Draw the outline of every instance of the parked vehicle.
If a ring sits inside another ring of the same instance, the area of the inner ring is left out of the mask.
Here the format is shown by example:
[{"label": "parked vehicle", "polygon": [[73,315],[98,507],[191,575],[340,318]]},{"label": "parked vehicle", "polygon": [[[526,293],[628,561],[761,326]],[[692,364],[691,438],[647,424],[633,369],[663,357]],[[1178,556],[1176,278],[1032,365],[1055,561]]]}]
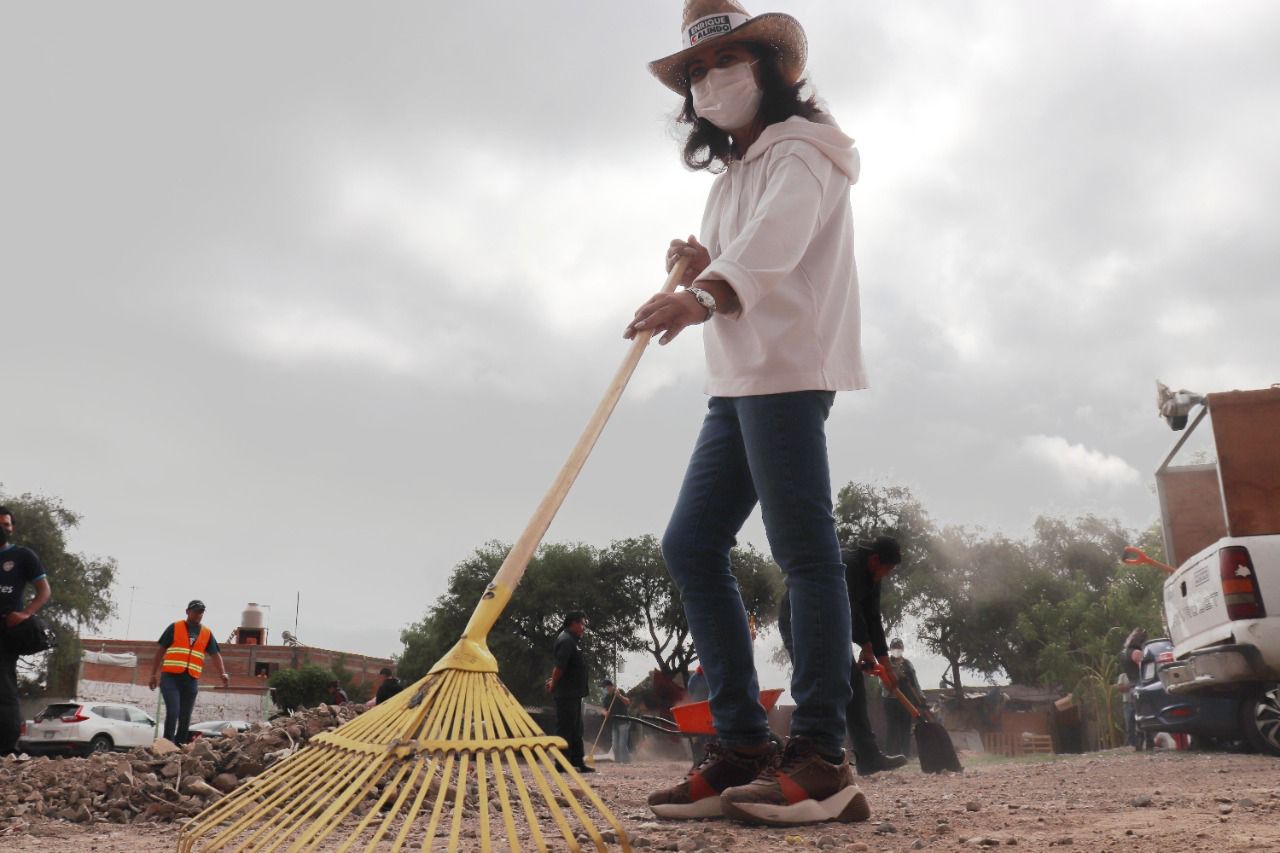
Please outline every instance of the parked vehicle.
[{"label": "parked vehicle", "polygon": [[155,736],[155,720],[142,710],[125,704],[68,702],[50,704],[31,721],[23,723],[17,749],[32,754],[86,754],[128,749],[152,744]]},{"label": "parked vehicle", "polygon": [[222,720],[218,721],[209,721],[192,724],[188,727],[192,738],[223,736],[229,728],[237,733],[246,731],[250,725],[247,721],[239,720],[228,721]]},{"label": "parked vehicle", "polygon": [[1173,662],[1173,643],[1167,637],[1148,641],[1143,648],[1138,682],[1133,689],[1136,725],[1143,734],[1144,747],[1151,748],[1157,732],[1190,734],[1199,744],[1216,743],[1227,746],[1243,741],[1245,737],[1241,725],[1241,699],[1237,697],[1193,694],[1174,695],[1167,692],[1159,676],[1159,668]]},{"label": "parked vehicle", "polygon": [[[1268,389],[1197,395],[1161,388],[1161,411],[1178,430],[1196,405],[1203,407],[1156,472],[1168,562],[1173,568],[1164,584],[1164,615],[1173,645],[1171,661],[1159,668],[1159,677],[1171,696],[1212,696],[1233,698],[1241,702],[1238,713],[1244,737],[1257,749],[1280,757],[1280,442],[1280,385]],[[1214,461],[1175,465],[1170,464],[1192,434],[1207,418],[1212,431]]]}]

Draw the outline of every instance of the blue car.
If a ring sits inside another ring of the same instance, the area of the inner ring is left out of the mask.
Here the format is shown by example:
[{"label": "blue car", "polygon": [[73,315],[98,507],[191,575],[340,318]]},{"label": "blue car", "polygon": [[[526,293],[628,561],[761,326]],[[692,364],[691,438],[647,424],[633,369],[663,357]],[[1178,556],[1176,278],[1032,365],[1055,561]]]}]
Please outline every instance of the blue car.
[{"label": "blue car", "polygon": [[1143,734],[1144,746],[1150,748],[1156,732],[1188,733],[1198,745],[1215,742],[1230,747],[1244,741],[1245,736],[1241,727],[1241,701],[1239,697],[1207,695],[1172,695],[1166,692],[1158,675],[1159,668],[1173,660],[1171,640],[1162,638],[1149,641],[1144,647],[1138,684],[1134,691],[1136,725]]}]

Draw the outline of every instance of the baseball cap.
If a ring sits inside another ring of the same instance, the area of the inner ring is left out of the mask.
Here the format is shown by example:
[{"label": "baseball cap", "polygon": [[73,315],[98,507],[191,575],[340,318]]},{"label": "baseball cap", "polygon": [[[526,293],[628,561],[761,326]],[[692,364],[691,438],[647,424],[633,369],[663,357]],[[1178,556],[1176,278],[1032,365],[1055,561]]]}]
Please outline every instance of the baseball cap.
[{"label": "baseball cap", "polygon": [[186,609],[191,610],[203,611],[207,608],[201,600],[196,599],[190,601]]}]

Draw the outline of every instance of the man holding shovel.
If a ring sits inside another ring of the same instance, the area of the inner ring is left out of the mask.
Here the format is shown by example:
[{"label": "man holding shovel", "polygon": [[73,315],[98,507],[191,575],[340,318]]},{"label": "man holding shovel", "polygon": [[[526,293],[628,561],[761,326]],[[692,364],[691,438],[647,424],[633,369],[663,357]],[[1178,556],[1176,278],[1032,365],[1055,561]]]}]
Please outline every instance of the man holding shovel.
[{"label": "man holding shovel", "polygon": [[[864,776],[901,767],[907,762],[906,757],[900,754],[886,755],[880,749],[868,718],[865,676],[877,663],[881,664],[886,690],[896,687],[881,615],[881,582],[902,561],[899,543],[890,536],[881,536],[842,552],[852,619],[852,643],[859,650],[851,672],[851,697],[846,709],[846,728],[854,751],[857,774]],[[792,614],[789,593],[784,593],[779,610],[779,629],[789,657],[792,653]]]}]

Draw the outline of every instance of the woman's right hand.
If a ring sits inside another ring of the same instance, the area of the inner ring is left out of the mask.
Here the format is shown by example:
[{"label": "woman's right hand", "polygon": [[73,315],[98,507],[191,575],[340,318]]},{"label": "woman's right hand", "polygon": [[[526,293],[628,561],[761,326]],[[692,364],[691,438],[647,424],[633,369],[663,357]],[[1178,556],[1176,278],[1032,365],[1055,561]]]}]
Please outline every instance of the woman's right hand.
[{"label": "woman's right hand", "polygon": [[665,257],[665,269],[669,274],[678,260],[683,257],[688,258],[681,280],[677,283],[684,286],[692,284],[711,262],[709,251],[700,243],[694,235],[690,235],[686,240],[673,239],[670,244]]}]

